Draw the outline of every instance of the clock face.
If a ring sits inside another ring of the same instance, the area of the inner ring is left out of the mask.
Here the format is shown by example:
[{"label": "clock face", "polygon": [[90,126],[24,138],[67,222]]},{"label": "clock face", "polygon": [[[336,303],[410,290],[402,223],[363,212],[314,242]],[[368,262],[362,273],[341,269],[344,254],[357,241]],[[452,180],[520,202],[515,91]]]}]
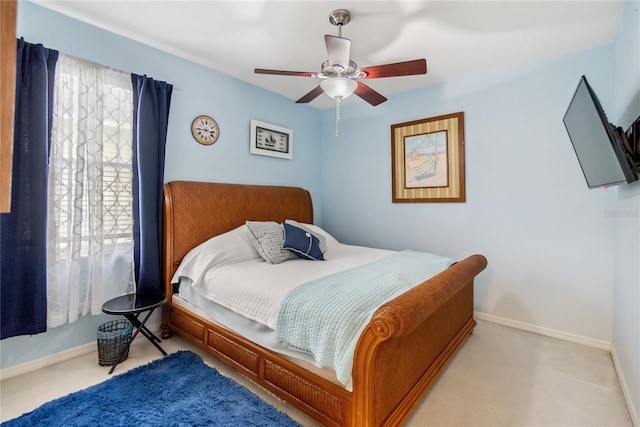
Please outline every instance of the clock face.
[{"label": "clock face", "polygon": [[192,124],[192,134],[195,139],[200,143],[204,145],[210,145],[216,142],[219,136],[219,129],[218,125],[214,119],[206,115],[202,115],[197,117]]},{"label": "clock face", "polygon": [[256,127],[256,147],[261,149],[284,153],[289,152],[289,134],[259,127]]}]

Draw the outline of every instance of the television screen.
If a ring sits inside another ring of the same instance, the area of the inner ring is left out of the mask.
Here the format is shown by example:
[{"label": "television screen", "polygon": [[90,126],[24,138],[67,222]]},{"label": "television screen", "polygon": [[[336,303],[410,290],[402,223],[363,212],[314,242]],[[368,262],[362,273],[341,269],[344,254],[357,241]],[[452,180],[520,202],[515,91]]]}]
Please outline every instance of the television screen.
[{"label": "television screen", "polygon": [[637,175],[633,167],[629,164],[620,136],[614,126],[609,123],[600,102],[584,76],[582,76],[563,120],[589,188],[614,185],[637,180]]}]

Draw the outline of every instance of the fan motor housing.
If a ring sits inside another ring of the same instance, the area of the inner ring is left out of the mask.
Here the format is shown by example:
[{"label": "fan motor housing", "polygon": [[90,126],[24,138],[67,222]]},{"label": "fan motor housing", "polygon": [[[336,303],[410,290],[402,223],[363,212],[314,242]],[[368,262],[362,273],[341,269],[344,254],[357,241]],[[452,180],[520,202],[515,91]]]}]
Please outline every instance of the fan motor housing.
[{"label": "fan motor housing", "polygon": [[330,65],[329,61],[324,61],[321,67],[321,72],[316,77],[323,78],[341,77],[356,78],[363,78],[367,76],[366,72],[359,70],[355,62],[350,60],[348,68],[344,68],[339,65]]}]

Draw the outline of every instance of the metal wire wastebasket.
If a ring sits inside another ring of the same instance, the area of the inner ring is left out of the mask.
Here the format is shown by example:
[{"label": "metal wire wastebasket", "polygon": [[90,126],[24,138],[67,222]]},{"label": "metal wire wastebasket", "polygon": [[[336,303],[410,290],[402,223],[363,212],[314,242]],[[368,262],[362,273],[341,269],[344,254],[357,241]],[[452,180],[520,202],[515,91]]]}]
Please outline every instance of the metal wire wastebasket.
[{"label": "metal wire wastebasket", "polygon": [[97,328],[97,341],[99,365],[104,366],[110,366],[116,363],[118,357],[123,349],[128,348],[120,360],[121,362],[127,359],[129,351],[128,346],[131,340],[133,327],[129,320],[116,320],[105,323],[101,325]]}]

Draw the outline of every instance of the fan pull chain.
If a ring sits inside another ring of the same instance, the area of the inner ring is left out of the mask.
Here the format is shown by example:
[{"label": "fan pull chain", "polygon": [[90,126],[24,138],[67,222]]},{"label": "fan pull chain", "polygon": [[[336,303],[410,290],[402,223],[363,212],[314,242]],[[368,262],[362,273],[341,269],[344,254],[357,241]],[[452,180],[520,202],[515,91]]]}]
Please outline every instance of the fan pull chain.
[{"label": "fan pull chain", "polygon": [[340,108],[342,96],[337,96],[336,99],[336,131],[335,136],[337,137],[339,133],[340,113]]}]

